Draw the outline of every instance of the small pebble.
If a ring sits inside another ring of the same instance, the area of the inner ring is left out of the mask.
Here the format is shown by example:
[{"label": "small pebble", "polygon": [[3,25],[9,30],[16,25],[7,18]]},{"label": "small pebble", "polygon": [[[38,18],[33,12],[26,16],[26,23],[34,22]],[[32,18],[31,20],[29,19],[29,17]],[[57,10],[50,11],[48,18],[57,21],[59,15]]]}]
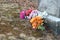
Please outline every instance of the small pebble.
[{"label": "small pebble", "polygon": [[3,22],[0,23],[2,25],[7,25]]},{"label": "small pebble", "polygon": [[28,40],[36,40],[36,38],[34,37],[28,37]]},{"label": "small pebble", "polygon": [[19,30],[19,28],[17,27],[12,28],[15,30]]},{"label": "small pebble", "polygon": [[9,36],[8,39],[11,40],[16,40],[16,37],[14,36]]},{"label": "small pebble", "polygon": [[6,35],[4,34],[0,34],[0,40],[7,40]]},{"label": "small pebble", "polygon": [[9,36],[10,36],[14,35],[10,32],[8,33],[5,34]]},{"label": "small pebble", "polygon": [[20,36],[22,38],[26,38],[27,36],[23,33],[21,33]]}]

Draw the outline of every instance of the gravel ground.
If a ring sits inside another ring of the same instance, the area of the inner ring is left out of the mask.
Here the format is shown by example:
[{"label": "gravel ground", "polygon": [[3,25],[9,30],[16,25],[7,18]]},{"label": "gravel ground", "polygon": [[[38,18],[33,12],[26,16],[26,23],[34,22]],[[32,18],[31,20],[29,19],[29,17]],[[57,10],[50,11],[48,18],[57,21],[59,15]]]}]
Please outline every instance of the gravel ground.
[{"label": "gravel ground", "polygon": [[[37,0],[30,0],[28,1],[28,0],[27,1],[26,0],[25,1],[24,0],[23,1],[21,0],[19,1],[19,0],[17,1],[18,3],[16,3],[14,1],[12,3],[9,3],[10,1],[7,1],[5,4],[3,0],[0,0],[0,40],[57,40],[54,35],[52,33],[48,33],[47,31],[41,31],[41,30],[34,30],[31,28],[31,24],[29,23],[29,20],[26,20],[26,19],[22,20],[19,18],[19,13],[22,9],[26,9],[30,7],[28,5],[31,5],[31,2],[35,6],[35,8],[37,8],[38,2]],[[58,37],[58,40],[59,40],[60,37]],[[29,4],[27,5],[27,3]],[[8,4],[7,3],[8,3]]]}]

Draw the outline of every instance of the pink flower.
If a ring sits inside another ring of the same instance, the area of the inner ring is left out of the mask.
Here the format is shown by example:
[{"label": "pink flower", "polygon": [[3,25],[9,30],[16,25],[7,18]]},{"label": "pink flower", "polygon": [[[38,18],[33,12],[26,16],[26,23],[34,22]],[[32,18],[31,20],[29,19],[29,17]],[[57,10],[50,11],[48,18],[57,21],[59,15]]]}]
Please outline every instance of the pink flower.
[{"label": "pink flower", "polygon": [[24,19],[25,17],[25,10],[24,10],[20,12],[20,19]]}]

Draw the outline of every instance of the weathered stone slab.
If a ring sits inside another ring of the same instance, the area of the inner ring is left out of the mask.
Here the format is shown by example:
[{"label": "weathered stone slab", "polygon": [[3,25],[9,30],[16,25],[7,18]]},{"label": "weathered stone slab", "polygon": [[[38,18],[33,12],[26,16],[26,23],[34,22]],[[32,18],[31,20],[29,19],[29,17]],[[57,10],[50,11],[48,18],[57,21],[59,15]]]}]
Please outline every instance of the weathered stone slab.
[{"label": "weathered stone slab", "polygon": [[[60,5],[59,3],[60,1],[58,0],[41,0],[39,4],[38,10],[39,9],[41,11],[47,11],[48,13],[49,14],[57,17],[60,17],[59,14],[60,16],[60,14],[59,10],[60,12],[59,8],[60,9],[59,5]],[[58,2],[58,1],[59,1],[59,2]]]}]

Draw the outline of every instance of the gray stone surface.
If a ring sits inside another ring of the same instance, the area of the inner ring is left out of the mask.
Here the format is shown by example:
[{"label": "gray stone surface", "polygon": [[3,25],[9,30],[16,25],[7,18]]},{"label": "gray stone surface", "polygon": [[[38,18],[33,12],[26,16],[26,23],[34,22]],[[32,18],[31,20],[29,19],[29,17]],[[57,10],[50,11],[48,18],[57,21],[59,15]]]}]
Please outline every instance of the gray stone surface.
[{"label": "gray stone surface", "polygon": [[[39,4],[38,10],[39,9],[41,11],[47,11],[48,13],[48,14],[58,17],[60,17],[60,12],[59,11],[60,7],[59,6],[60,4],[59,3],[60,1],[58,0],[41,0]],[[58,1],[59,1],[59,2],[58,3]]]}]

